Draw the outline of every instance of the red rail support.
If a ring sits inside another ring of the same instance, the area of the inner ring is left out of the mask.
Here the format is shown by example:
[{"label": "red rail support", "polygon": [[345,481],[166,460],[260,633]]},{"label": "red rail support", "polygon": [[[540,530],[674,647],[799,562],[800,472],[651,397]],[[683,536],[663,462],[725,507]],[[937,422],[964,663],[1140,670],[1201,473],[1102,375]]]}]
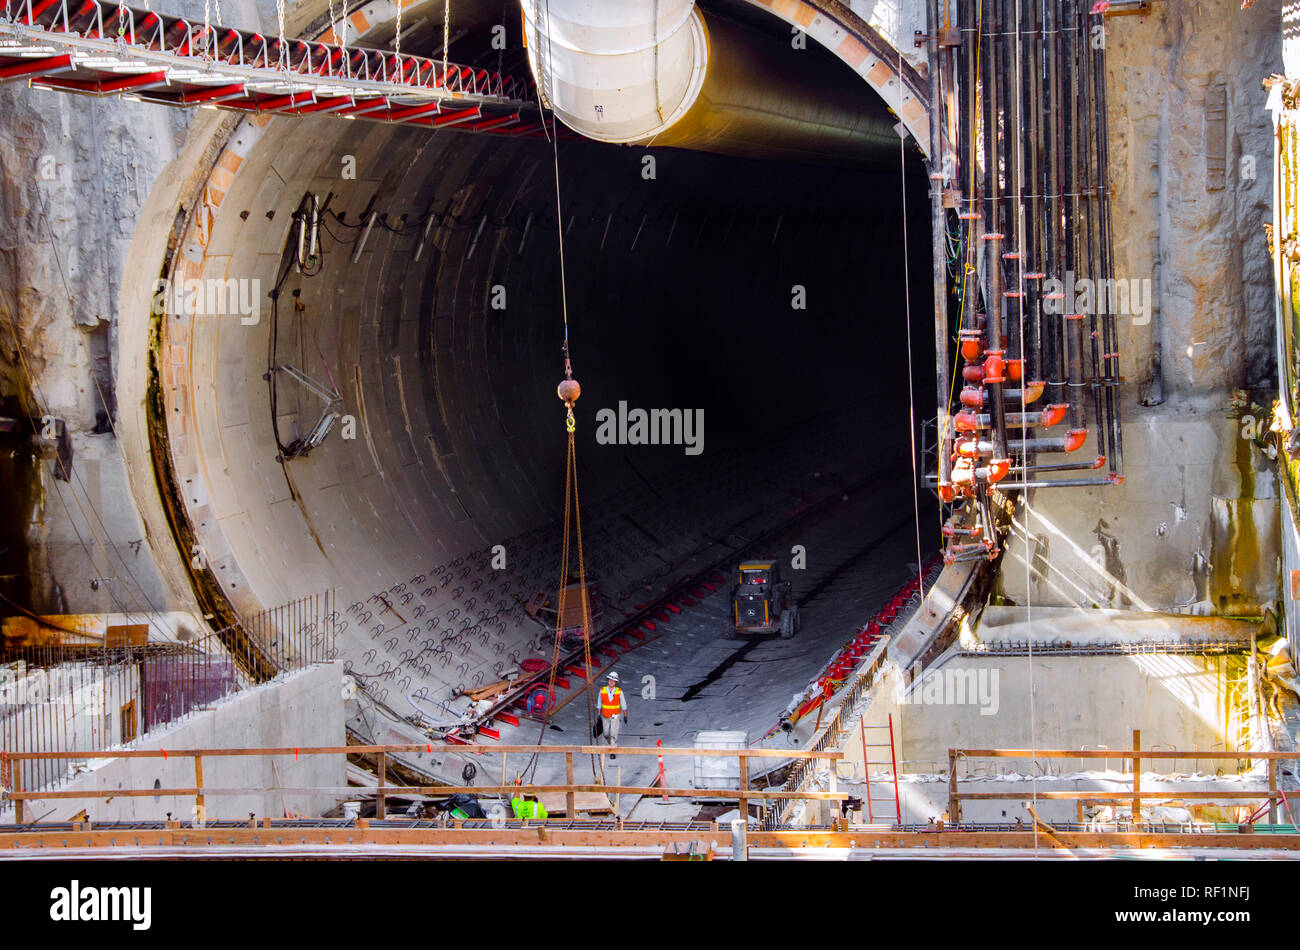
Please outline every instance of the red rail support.
[{"label": "red rail support", "polygon": [[411,120],[430,115],[436,115],[441,113],[441,103],[434,102],[429,104],[409,107],[390,111],[386,117],[390,121],[398,121]]},{"label": "red rail support", "polygon": [[51,88],[60,88],[102,95],[130,90],[165,83],[167,79],[166,71],[158,71],[108,80],[83,80],[45,77],[32,79],[33,85]]},{"label": "red rail support", "polygon": [[471,125],[464,126],[464,130],[478,132],[493,131],[519,121],[519,114],[515,113],[510,115],[475,123]]},{"label": "red rail support", "polygon": [[243,82],[205,89],[200,91],[182,91],[177,101],[182,105],[199,104],[243,97],[247,94]]},{"label": "red rail support", "polygon": [[438,116],[429,123],[436,127],[444,127],[462,123],[471,119],[475,119],[481,117],[481,109],[475,105],[475,107]]},{"label": "red rail support", "polygon": [[3,66],[0,66],[0,82],[17,79],[44,75],[65,70],[71,68],[71,54],[61,55],[28,60]]},{"label": "red rail support", "polygon": [[322,100],[293,110],[296,115],[330,112],[337,111],[349,105],[352,101],[350,97],[335,97]]}]

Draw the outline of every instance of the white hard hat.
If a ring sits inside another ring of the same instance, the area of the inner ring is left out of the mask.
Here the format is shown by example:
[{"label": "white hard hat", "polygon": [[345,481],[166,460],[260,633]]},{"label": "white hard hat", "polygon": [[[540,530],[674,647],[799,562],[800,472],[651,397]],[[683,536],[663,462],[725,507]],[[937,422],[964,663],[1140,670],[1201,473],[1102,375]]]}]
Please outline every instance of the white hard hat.
[{"label": "white hard hat", "polygon": [[611,671],[608,675],[608,679],[615,682],[618,682],[620,678],[617,672]]}]

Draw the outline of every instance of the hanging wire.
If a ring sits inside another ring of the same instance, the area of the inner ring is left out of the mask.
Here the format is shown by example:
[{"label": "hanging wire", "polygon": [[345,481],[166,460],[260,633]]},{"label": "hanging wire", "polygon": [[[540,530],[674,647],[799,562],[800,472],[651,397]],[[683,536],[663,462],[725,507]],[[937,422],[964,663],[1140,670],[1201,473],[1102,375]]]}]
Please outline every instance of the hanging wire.
[{"label": "hanging wire", "polygon": [[447,85],[448,63],[448,52],[450,33],[450,0],[444,0],[444,4],[442,58],[442,74],[444,87]]},{"label": "hanging wire", "polygon": [[[585,684],[583,690],[587,708],[588,736],[594,731],[593,668],[590,643],[592,627],[585,571],[578,496],[576,454],[576,423],[571,399],[566,404],[567,453],[564,520],[560,586],[557,598],[556,641],[551,664],[548,698],[552,695],[558,669],[560,646],[568,595],[571,534],[569,528],[571,510],[578,556],[578,577],[582,614],[582,635]],[[567,288],[564,252],[564,234],[558,151],[558,133],[555,114],[552,109],[550,136],[552,150],[556,203],[556,219],[564,335],[562,348],[566,381],[572,379],[567,312]],[[553,46],[551,38],[549,4],[548,0],[546,4],[547,42],[547,70],[550,86],[554,89]],[[605,782],[603,758],[593,754],[591,758],[592,774]],[[550,715],[549,707],[538,742],[540,747]],[[528,764],[535,770],[537,752]],[[541,117],[543,129],[546,125],[544,111]]]},{"label": "hanging wire", "polygon": [[287,69],[287,49],[285,43],[285,7],[284,0],[276,0],[280,64],[280,68]]},{"label": "hanging wire", "polygon": [[[910,454],[913,477],[914,517],[918,578],[920,597],[924,600],[926,593],[924,586],[924,560],[921,552],[919,494],[919,476],[917,458],[916,419],[913,379],[913,362],[911,349],[912,329],[910,306],[910,272],[906,176],[906,143],[907,131],[905,126],[899,133],[900,181],[902,209],[905,292],[906,335],[905,348],[907,352]],[[903,56],[899,50],[899,76],[903,74]]]},{"label": "hanging wire", "polygon": [[395,57],[397,61],[398,73],[398,82],[402,82],[404,71],[401,56],[400,45],[402,33],[402,18],[403,4],[402,0],[395,0],[397,8],[394,43]]},{"label": "hanging wire", "polygon": [[[504,75],[504,57],[506,45],[503,34],[503,39],[498,54],[497,72],[498,76]],[[501,18],[503,29],[508,16],[508,12],[511,4],[511,0],[503,0]],[[447,29],[445,12],[444,19],[444,36],[446,35]]]},{"label": "hanging wire", "polygon": [[[976,221],[972,219],[967,225],[965,259],[962,272],[962,285],[959,309],[958,340],[965,323],[969,277],[976,269],[970,262],[976,225]],[[977,205],[975,194],[975,129],[972,123],[972,137],[967,158],[970,175],[968,194],[969,207],[973,212]],[[957,346],[950,377],[950,388],[948,396],[948,405],[944,407],[945,413],[952,403],[957,375],[957,366],[961,348]],[[980,70],[982,45],[977,39],[975,51],[975,75],[979,76]],[[982,0],[977,0],[976,15],[976,23],[982,23]],[[942,445],[943,432],[938,434]],[[974,96],[975,90],[971,89],[970,96]]]},{"label": "hanging wire", "polygon": [[[1025,514],[1025,579],[1028,680],[1029,684],[1028,700],[1031,744],[1031,763],[1035,761],[1036,739],[1036,723],[1032,613],[1032,533],[1030,525],[1031,511],[1028,494],[1028,441],[1028,403],[1022,398],[1021,407],[1021,436],[1022,440],[1021,461],[1022,479],[1021,496]],[[1023,250],[1025,246],[1025,195],[1023,138],[1015,129],[1017,181],[1016,207],[1016,247],[1021,253],[1018,269],[1017,302],[1019,325],[1019,350],[1021,361],[1021,386],[1027,388],[1024,314],[1025,286],[1024,281],[1025,265]],[[1022,64],[1023,60],[1021,6],[1018,1],[1015,5],[1015,49],[1016,53],[1015,76],[1015,90],[1023,89]],[[1035,817],[1038,812],[1036,769],[1031,766],[1031,796]],[[1039,842],[1039,823],[1036,817],[1033,822],[1034,850],[1037,857]]]},{"label": "hanging wire", "polygon": [[[561,203],[560,177],[558,151],[558,133],[553,99],[552,99],[551,128],[550,138],[553,150],[553,160],[556,202],[556,217],[563,320],[564,324],[564,347],[567,372],[569,356],[569,335],[567,317],[567,288],[565,264],[563,219]],[[548,85],[553,98],[555,87],[553,61],[553,47],[549,8],[549,0],[546,1],[547,31],[547,65],[550,76]],[[545,118],[543,114],[542,121],[545,127]]]},{"label": "hanging wire", "polygon": [[[586,699],[588,734],[594,729],[593,669],[591,646],[592,622],[585,570],[577,477],[575,427],[571,405],[566,418],[567,453],[561,557],[553,647],[545,698],[545,711],[541,721],[536,749],[520,773],[519,781],[532,782],[546,729],[555,710],[554,698],[569,597],[571,552],[576,543],[578,558],[578,594],[581,606],[584,677],[583,695]],[[598,774],[604,782],[603,762],[593,754],[592,759],[593,776]]]}]

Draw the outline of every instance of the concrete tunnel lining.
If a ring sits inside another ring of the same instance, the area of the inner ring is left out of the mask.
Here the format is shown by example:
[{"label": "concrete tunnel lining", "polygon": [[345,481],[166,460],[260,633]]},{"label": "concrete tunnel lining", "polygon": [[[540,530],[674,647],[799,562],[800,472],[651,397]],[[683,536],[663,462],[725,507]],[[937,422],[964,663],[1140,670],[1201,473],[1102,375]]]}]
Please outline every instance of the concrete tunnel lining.
[{"label": "concrete tunnel lining", "polygon": [[[414,219],[432,209],[454,217],[433,229],[420,266],[413,263],[414,237],[373,229],[355,266],[348,246],[321,235],[334,274],[286,283],[280,309],[280,361],[335,380],[358,427],[355,441],[343,442],[338,431],[309,457],[278,465],[265,394],[269,310],[251,327],[234,315],[166,314],[158,364],[176,489],[213,578],[242,615],[332,586],[349,606],[339,644],[342,659],[407,691],[442,696],[450,686],[481,682],[537,644],[536,631],[509,600],[553,584],[558,560],[562,462],[561,409],[552,394],[559,375],[559,324],[550,150],[545,141],[414,130],[325,118],[273,122],[256,118],[237,123],[222,149],[203,152],[191,182],[209,170],[202,205],[178,240],[170,278],[258,279],[264,292],[276,282],[295,208],[305,192],[337,194],[331,207],[355,225],[366,208]],[[844,484],[876,466],[908,474],[901,280],[897,175],[785,166],[672,151],[659,151],[656,182],[640,179],[640,151],[566,142],[561,148],[575,359],[588,398],[579,407],[580,432],[592,433],[598,406],[694,406],[679,389],[686,378],[706,410],[708,451],[702,460],[684,459],[680,447],[591,453],[581,460],[589,558],[612,595],[627,603],[634,586],[666,573],[741,523],[754,526],[797,500],[812,469]],[[442,669],[424,662],[393,680],[402,649],[390,635],[424,625],[411,653],[472,611],[490,639]],[[306,433],[322,403],[290,380],[280,379],[281,428]],[[910,157],[914,276],[928,272],[924,176]],[[754,452],[752,430],[726,422],[738,390],[763,401],[764,451]],[[686,318],[667,319],[683,302],[653,283],[666,272],[705,297]],[[790,286],[801,281],[826,296],[806,317],[790,322]],[[512,554],[510,585],[494,584],[486,553],[499,542]],[[762,333],[730,333],[728,305],[763,322]],[[508,288],[507,320],[493,321],[487,298],[493,283]],[[918,353],[928,352],[927,301],[915,300]],[[342,155],[356,156],[357,180],[338,178]],[[610,306],[631,288],[635,330],[626,310]],[[889,448],[859,437],[864,417]],[[730,368],[717,354],[739,345],[742,357]],[[291,292],[297,287],[307,310],[294,321]],[[795,446],[810,464],[794,468],[785,453]],[[860,315],[863,298],[892,320]],[[140,300],[144,271],[122,296]],[[337,238],[348,239],[349,226],[330,221]],[[621,536],[601,521],[623,517]],[[735,485],[751,485],[737,505]]]}]

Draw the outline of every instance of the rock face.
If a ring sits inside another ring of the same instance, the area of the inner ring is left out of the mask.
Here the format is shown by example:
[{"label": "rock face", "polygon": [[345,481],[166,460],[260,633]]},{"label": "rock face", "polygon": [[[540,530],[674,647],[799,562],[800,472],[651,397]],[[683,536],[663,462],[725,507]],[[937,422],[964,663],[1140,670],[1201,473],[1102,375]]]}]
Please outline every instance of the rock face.
[{"label": "rock face", "polygon": [[[190,607],[190,592],[164,581],[154,565],[150,543],[169,544],[170,538],[149,539],[131,501],[132,490],[115,435],[119,291],[130,266],[127,254],[144,203],[185,140],[192,113],[109,97],[101,100],[8,84],[0,88],[0,391],[13,413],[39,421],[48,416],[64,421],[71,460],[64,471],[53,456],[23,467],[36,484],[6,507],[1,544],[10,595],[41,612],[137,612]],[[190,0],[171,5],[177,12],[202,15],[203,3]],[[259,20],[250,5],[231,14]],[[14,345],[14,326],[21,339],[21,351]]]},{"label": "rock face", "polygon": [[1271,128],[1261,79],[1281,68],[1280,15],[1273,4],[1243,10],[1231,0],[1156,6],[1154,16],[1111,19],[1107,37],[1108,81],[1115,246],[1119,274],[1152,281],[1154,306],[1150,324],[1121,326],[1122,363],[1127,377],[1137,385],[1124,395],[1151,405],[1175,397],[1200,405],[1219,401],[1234,388],[1273,385],[1273,334],[1272,273],[1263,226],[1271,208]]}]

